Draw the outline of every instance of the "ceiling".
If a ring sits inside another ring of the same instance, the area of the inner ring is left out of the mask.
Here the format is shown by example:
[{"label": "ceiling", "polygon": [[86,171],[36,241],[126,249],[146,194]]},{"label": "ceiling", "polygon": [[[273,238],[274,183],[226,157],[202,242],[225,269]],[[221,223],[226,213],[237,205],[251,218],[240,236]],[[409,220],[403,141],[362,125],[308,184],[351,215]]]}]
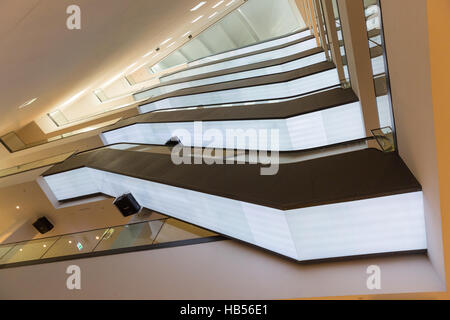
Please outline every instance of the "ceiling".
[{"label": "ceiling", "polygon": [[[189,11],[201,0],[172,0],[168,1],[152,0],[24,0],[1,0],[0,5],[0,72],[2,76],[0,80],[0,135],[23,126],[54,108],[85,89],[92,90],[116,75],[131,64],[137,61],[146,53],[155,48],[169,37],[177,38],[191,28],[191,21],[201,14],[207,14],[214,11],[212,7],[218,0],[209,0],[206,5],[194,12]],[[65,13],[68,6],[76,3],[81,9],[81,30],[67,30],[66,21],[69,15]],[[39,99],[25,108],[19,109],[20,105],[36,97]]]},{"label": "ceiling", "polygon": [[[128,223],[159,219],[164,218],[164,216],[156,213],[140,218],[139,216],[123,217],[113,204],[113,199],[108,199],[96,202],[92,202],[74,206],[70,206],[58,209],[53,206],[34,178],[29,181],[25,181],[19,184],[0,188],[0,243],[11,243],[33,239],[86,231],[115,226],[124,225]],[[47,217],[56,226],[52,230],[44,235],[39,234],[31,224],[43,216]],[[148,214],[152,212],[145,209]],[[32,172],[29,175],[37,174]]]}]

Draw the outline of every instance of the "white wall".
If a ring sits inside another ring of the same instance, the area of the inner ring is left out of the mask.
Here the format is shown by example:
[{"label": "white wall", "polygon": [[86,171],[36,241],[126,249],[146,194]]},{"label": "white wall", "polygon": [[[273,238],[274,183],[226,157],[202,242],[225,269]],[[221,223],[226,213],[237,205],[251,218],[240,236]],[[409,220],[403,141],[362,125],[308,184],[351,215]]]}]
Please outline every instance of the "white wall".
[{"label": "white wall", "polygon": [[445,279],[440,208],[440,198],[436,151],[431,84],[428,32],[427,0],[381,0],[388,64],[390,75],[394,111],[400,155],[422,185],[424,192],[425,212],[427,227],[429,257],[442,279]]}]

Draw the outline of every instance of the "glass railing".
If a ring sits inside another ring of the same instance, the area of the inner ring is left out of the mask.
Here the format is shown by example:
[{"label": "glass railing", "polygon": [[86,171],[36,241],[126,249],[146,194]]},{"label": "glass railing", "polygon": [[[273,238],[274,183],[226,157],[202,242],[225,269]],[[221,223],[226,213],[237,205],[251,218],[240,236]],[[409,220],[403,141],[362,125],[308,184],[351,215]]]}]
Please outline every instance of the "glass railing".
[{"label": "glass railing", "polygon": [[[332,60],[336,68],[332,70],[327,70],[296,79],[288,79],[283,83],[264,84],[245,88],[237,88],[210,92],[187,94],[180,96],[169,97],[156,101],[151,101],[139,107],[140,114],[159,110],[241,103],[290,98],[337,85],[347,87],[351,86],[346,59],[345,40],[342,35],[340,17],[336,0],[326,0],[322,1],[301,1],[305,7],[300,6],[300,11],[310,29],[316,38],[275,50],[240,58],[205,65],[190,69],[184,70],[162,78],[161,82],[203,74],[279,58],[281,56],[289,56],[310,49],[320,47],[324,49],[323,54],[310,57],[284,65],[285,69],[278,66],[259,70],[255,70],[207,79],[196,80],[189,83],[189,87],[224,81],[232,81],[234,76],[238,79],[261,75],[267,71],[271,74],[285,72],[295,67],[301,62],[314,63],[306,60],[319,57],[319,60]],[[135,94],[135,98],[145,98],[152,97],[179,89],[188,84],[178,84],[171,87],[160,87]],[[381,58],[377,57],[373,60],[375,73],[382,67]]]},{"label": "glass railing", "polygon": [[140,113],[145,113],[157,110],[166,109],[184,108],[189,107],[228,104],[233,103],[262,101],[293,97],[341,84],[335,68],[324,71],[307,76],[295,79],[290,79],[286,82],[282,82],[224,90],[180,96],[170,97],[142,105],[138,108]]},{"label": "glass railing", "polygon": [[308,29],[307,31],[305,31],[278,38],[271,40],[261,42],[256,44],[225,52],[216,55],[210,56],[188,63],[188,67],[192,67],[220,60],[222,60],[241,55],[249,54],[255,52],[268,49],[289,43],[303,38],[312,34]]},{"label": "glass railing", "polygon": [[183,89],[232,81],[252,78],[269,75],[278,74],[295,70],[317,63],[326,61],[326,55],[322,52],[281,64],[257,69],[239,72],[196,80],[188,81],[170,85],[164,85],[141,92],[134,95],[136,99],[143,99],[152,98],[179,90]]},{"label": "glass railing", "polygon": [[4,169],[0,169],[0,178],[20,173],[40,168],[59,163],[64,161],[77,151],[72,151],[74,152],[70,152],[54,156],[47,158],[34,161]]},{"label": "glass railing", "polygon": [[[201,64],[215,58],[221,59],[235,54],[236,49],[244,52],[253,50],[252,45],[258,45],[262,47],[273,44],[269,40],[304,28],[304,23],[296,17],[295,12],[292,8],[292,1],[288,0],[253,0],[243,2],[243,5],[228,14],[199,34],[193,37],[176,50],[163,59],[151,68],[154,73],[184,63]],[[187,38],[192,32],[187,32],[184,37]],[[222,6],[217,9],[220,13],[221,8],[227,8]],[[258,44],[263,41],[267,42],[264,44]]]},{"label": "glass railing", "polygon": [[[204,79],[190,80],[173,84],[161,84],[155,87],[144,90],[134,94],[135,99],[142,100],[150,98],[153,98],[179,90],[189,88],[221,83],[238,80],[247,79],[263,76],[278,74],[291,71],[322,62],[327,61],[327,56],[326,52],[321,52],[280,64],[261,68],[238,72],[232,72],[222,75],[208,77],[206,73]],[[380,68],[384,74],[384,68],[383,57],[374,57],[373,63],[374,65],[374,73],[380,71]],[[343,41],[341,41],[341,52],[344,63],[344,71],[346,78],[348,75],[346,57]],[[371,48],[375,47],[380,40],[381,37],[378,32],[369,39],[371,42]],[[314,39],[309,41],[315,41]]]},{"label": "glass railing", "polygon": [[226,137],[228,132],[238,132],[242,130],[247,133],[253,130],[277,130],[278,141],[267,142],[266,146],[261,143],[257,146],[252,143],[251,139],[219,139],[212,141],[205,139],[192,139],[198,129],[198,121],[184,122],[139,123],[122,127],[103,133],[103,140],[106,144],[123,143],[133,143],[163,145],[172,137],[176,136],[184,146],[195,147],[208,147],[218,149],[229,149],[254,150],[256,146],[258,150],[283,151],[295,151],[313,148],[360,139],[365,136],[364,125],[361,115],[361,106],[359,102],[341,104],[333,108],[329,108],[295,116],[284,119],[221,120],[201,122],[203,132],[217,132]]},{"label": "glass railing", "polygon": [[9,244],[0,245],[0,268],[21,265],[36,264],[55,261],[78,259],[88,257],[114,254],[167,247],[186,245],[197,243],[219,240],[223,238],[212,232],[171,218],[154,220],[94,230],[39,239]]},{"label": "glass railing", "polygon": [[315,40],[311,39],[298,43],[293,44],[284,48],[248,56],[231,60],[216,63],[191,69],[184,70],[171,75],[166,76],[160,79],[162,82],[166,82],[187,77],[195,76],[207,73],[215,72],[227,69],[241,67],[246,65],[253,64],[289,56],[311,49],[316,48],[317,44]]}]

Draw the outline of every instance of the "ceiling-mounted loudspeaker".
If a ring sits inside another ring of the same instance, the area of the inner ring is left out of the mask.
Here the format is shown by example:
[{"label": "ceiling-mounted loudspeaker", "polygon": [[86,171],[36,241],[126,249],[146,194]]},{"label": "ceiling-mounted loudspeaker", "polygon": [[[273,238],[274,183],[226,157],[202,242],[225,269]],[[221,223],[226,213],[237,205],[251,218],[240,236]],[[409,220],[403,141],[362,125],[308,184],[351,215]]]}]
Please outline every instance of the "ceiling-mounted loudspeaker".
[{"label": "ceiling-mounted loudspeaker", "polygon": [[48,232],[54,228],[53,224],[45,217],[42,217],[37,220],[37,221],[33,223],[33,226],[40,232],[38,233],[44,234]]},{"label": "ceiling-mounted loudspeaker", "polygon": [[131,193],[127,194],[125,194],[115,199],[114,204],[118,209],[124,217],[126,217],[139,213],[142,207],[139,204]]},{"label": "ceiling-mounted loudspeaker", "polygon": [[180,144],[181,144],[181,140],[176,136],[175,136],[171,138],[165,143],[165,146],[172,147],[174,147]]}]

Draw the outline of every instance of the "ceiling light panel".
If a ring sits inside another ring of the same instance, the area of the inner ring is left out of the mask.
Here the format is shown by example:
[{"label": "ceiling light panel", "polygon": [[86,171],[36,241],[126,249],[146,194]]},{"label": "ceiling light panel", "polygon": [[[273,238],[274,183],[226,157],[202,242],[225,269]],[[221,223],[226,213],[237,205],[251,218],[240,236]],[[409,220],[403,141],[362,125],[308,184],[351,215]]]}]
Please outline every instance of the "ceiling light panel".
[{"label": "ceiling light panel", "polygon": [[218,2],[212,7],[214,9],[221,5],[223,2],[224,4],[224,0],[222,0]]},{"label": "ceiling light panel", "polygon": [[193,12],[199,9],[206,4],[206,1],[203,1],[201,2],[191,9],[190,11]]},{"label": "ceiling light panel", "polygon": [[160,44],[161,46],[166,44],[167,43],[173,39],[171,38],[169,38],[167,39]]},{"label": "ceiling light panel", "polygon": [[227,7],[231,5],[235,2],[235,0],[231,0],[230,2],[226,4],[226,8]]},{"label": "ceiling light panel", "polygon": [[20,109],[24,108],[30,105],[35,102],[38,98],[34,98],[30,100],[29,100],[18,107]]},{"label": "ceiling light panel", "polygon": [[153,49],[152,51],[150,51],[143,55],[142,58],[145,58],[149,56],[153,53]]},{"label": "ceiling light panel", "polygon": [[192,23],[196,23],[198,21],[203,18],[203,15],[202,15],[198,17],[192,21]]}]

